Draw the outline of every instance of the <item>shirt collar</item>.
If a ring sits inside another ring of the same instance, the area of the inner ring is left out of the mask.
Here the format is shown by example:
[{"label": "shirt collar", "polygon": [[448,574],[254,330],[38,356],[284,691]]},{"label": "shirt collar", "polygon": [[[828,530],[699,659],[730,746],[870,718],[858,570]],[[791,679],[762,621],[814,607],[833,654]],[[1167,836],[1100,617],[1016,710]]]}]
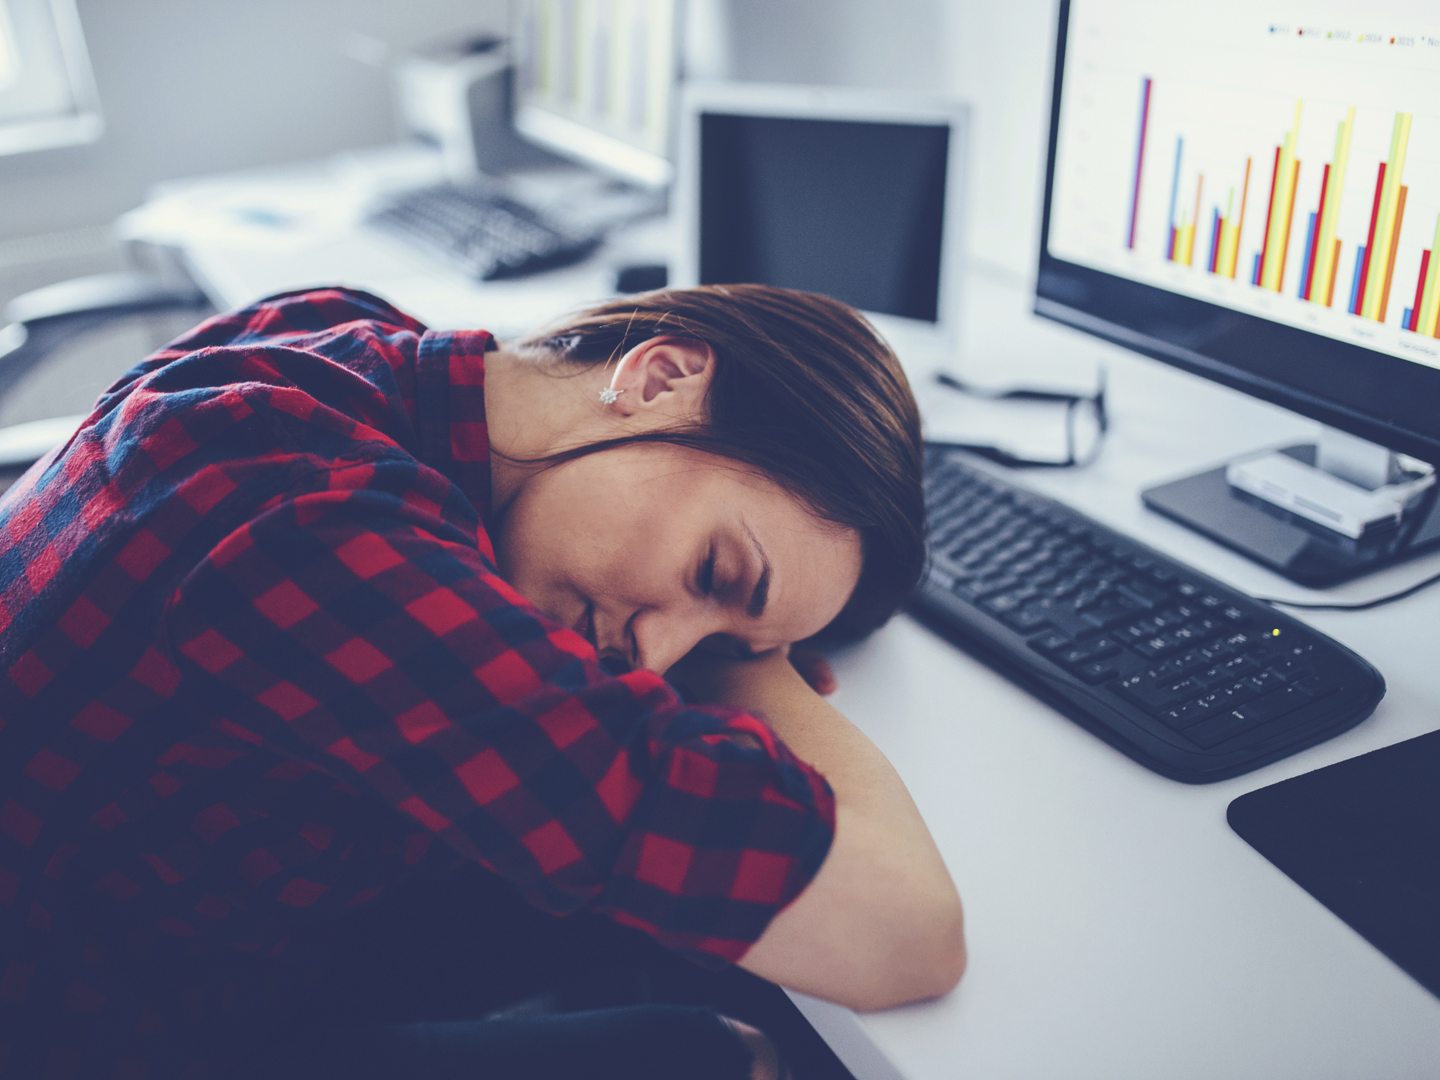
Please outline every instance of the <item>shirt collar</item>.
[{"label": "shirt collar", "polygon": [[491,490],[489,448],[484,399],[484,354],[499,348],[489,331],[426,331],[421,338],[417,355],[416,418],[422,461],[445,475],[473,505],[483,521],[489,514]]}]

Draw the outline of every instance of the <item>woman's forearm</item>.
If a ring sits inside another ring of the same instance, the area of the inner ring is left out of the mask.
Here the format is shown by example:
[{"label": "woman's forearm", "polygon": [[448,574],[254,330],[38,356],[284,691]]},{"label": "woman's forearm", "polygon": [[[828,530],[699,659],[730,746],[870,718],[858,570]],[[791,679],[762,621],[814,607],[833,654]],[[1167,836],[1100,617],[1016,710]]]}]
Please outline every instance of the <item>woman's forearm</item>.
[{"label": "woman's forearm", "polygon": [[783,985],[862,1009],[880,1008],[945,992],[956,983],[966,963],[959,896],[925,824],[899,776],[873,743],[805,683],[780,653],[749,662],[703,661],[686,669],[684,678],[705,697],[736,705],[766,720],[793,751],[823,774],[836,794],[837,832],[830,852],[812,884],[777,918],[742,960],[742,966]]}]

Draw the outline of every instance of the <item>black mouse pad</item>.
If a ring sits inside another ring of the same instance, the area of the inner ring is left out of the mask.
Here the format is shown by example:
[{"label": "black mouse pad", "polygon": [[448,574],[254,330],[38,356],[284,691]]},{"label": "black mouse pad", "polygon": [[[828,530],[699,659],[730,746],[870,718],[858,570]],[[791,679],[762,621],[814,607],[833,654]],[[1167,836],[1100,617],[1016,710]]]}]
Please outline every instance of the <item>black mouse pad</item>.
[{"label": "black mouse pad", "polygon": [[1440,996],[1440,730],[1243,795],[1230,803],[1227,815],[1231,827],[1253,847],[1435,995]]}]

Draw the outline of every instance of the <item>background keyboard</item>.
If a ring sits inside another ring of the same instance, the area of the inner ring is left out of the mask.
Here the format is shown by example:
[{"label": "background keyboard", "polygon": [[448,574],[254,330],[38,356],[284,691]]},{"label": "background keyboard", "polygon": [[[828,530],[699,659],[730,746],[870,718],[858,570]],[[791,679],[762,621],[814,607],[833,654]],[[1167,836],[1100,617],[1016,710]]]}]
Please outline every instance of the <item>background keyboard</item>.
[{"label": "background keyboard", "polygon": [[1163,775],[1194,784],[1230,778],[1314,745],[1357,724],[1372,712],[1386,691],[1379,672],[1359,656],[1306,625],[1054,501],[1016,487],[960,451],[931,448],[927,450],[926,479],[931,566],[914,605],[923,619],[1133,759]]},{"label": "background keyboard", "polygon": [[412,191],[395,199],[368,219],[371,225],[421,249],[480,281],[524,275],[573,263],[587,256],[601,242],[597,234],[578,235],[484,185],[462,186],[446,185]]}]

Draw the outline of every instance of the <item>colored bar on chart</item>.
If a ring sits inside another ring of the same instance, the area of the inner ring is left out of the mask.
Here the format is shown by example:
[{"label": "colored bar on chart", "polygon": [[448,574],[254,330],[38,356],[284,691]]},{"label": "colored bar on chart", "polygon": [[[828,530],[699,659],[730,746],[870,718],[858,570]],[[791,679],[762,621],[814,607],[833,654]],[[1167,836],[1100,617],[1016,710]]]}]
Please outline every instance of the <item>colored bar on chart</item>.
[{"label": "colored bar on chart", "polygon": [[1305,251],[1301,269],[1299,295],[1303,299],[1311,299],[1316,267],[1320,250],[1317,234],[1318,223],[1323,217],[1326,196],[1332,165],[1326,164],[1322,172],[1321,193],[1317,211],[1311,213]]},{"label": "colored bar on chart", "polygon": [[1297,160],[1292,163],[1290,188],[1287,199],[1287,206],[1274,286],[1275,291],[1280,291],[1282,287],[1290,244],[1290,236],[1301,162]]},{"label": "colored bar on chart", "polygon": [[[1426,276],[1423,291],[1423,297],[1420,301],[1417,314],[1413,318],[1415,331],[1426,336],[1437,337],[1437,315],[1440,315],[1440,270],[1431,265]],[[1432,252],[1440,251],[1440,216],[1437,216],[1435,238],[1432,244]]]},{"label": "colored bar on chart", "polygon": [[1365,293],[1370,262],[1369,253],[1373,248],[1379,217],[1387,165],[1382,161],[1379,166],[1366,245],[1361,250],[1363,258],[1357,274],[1353,291],[1358,290],[1354,296],[1348,310],[1353,314],[1361,314],[1359,302]]},{"label": "colored bar on chart", "polygon": [[1408,188],[1402,185],[1399,189],[1396,206],[1395,217],[1387,259],[1383,287],[1380,297],[1377,321],[1385,322],[1399,239],[1402,227],[1404,211],[1408,193]]},{"label": "colored bar on chart", "polygon": [[1411,331],[1415,331],[1418,324],[1420,312],[1424,298],[1427,275],[1432,254],[1432,250],[1423,250],[1413,305],[1405,310],[1402,326]]},{"label": "colored bar on chart", "polygon": [[[1323,302],[1329,307],[1333,300],[1333,282],[1338,268],[1339,243],[1335,239],[1336,224],[1343,191],[1356,108],[1350,106],[1345,119],[1338,124],[1335,148],[1322,189],[1314,264],[1311,274],[1311,280],[1332,283],[1324,292]],[[1306,299],[1315,300],[1313,285],[1307,287]]]},{"label": "colored bar on chart", "polygon": [[1413,308],[1409,307],[1404,307],[1402,315],[1401,325],[1403,329],[1411,329]]},{"label": "colored bar on chart", "polygon": [[1261,279],[1260,267],[1265,265],[1270,242],[1271,227],[1274,214],[1275,202],[1277,187],[1280,175],[1282,148],[1277,146],[1275,153],[1267,210],[1266,222],[1262,235],[1262,245],[1261,250],[1257,257],[1257,267],[1251,284],[1259,286]]},{"label": "colored bar on chart", "polygon": [[1367,249],[1363,246],[1357,249],[1355,272],[1352,281],[1352,290],[1347,309],[1352,314],[1356,312],[1364,275],[1364,266]]},{"label": "colored bar on chart", "polygon": [[1324,302],[1327,307],[1332,306],[1335,286],[1337,278],[1340,261],[1339,257],[1343,242],[1337,239],[1333,245],[1333,253],[1330,266],[1330,275],[1325,291],[1325,298]]},{"label": "colored bar on chart", "polygon": [[1196,229],[1198,222],[1203,189],[1203,173],[1197,177],[1197,185],[1194,212],[1188,219],[1189,223],[1182,226],[1179,231],[1180,239],[1173,259],[1187,266],[1193,265]]},{"label": "colored bar on chart", "polygon": [[1307,299],[1313,271],[1313,258],[1317,216],[1316,212],[1310,212],[1302,263],[1302,272],[1300,276],[1300,283],[1297,295],[1302,299]]},{"label": "colored bar on chart", "polygon": [[1245,218],[1249,183],[1253,158],[1247,158],[1242,189],[1241,203],[1237,222],[1231,226],[1227,220],[1227,228],[1229,235],[1227,242],[1228,248],[1228,265],[1227,276],[1233,280],[1236,276],[1239,251],[1238,248],[1240,236],[1243,230]]},{"label": "colored bar on chart", "polygon": [[1214,210],[1211,234],[1210,255],[1207,265],[1207,270],[1212,274],[1216,272],[1220,251],[1221,232],[1224,220],[1221,216],[1218,207]]},{"label": "colored bar on chart", "polygon": [[1359,314],[1372,320],[1383,321],[1383,303],[1387,294],[1391,271],[1391,260],[1400,223],[1399,212],[1403,200],[1401,182],[1413,114],[1396,113],[1389,156],[1377,206],[1373,240],[1367,245],[1371,252],[1362,294]]},{"label": "colored bar on chart", "polygon": [[1173,261],[1175,256],[1176,242],[1175,213],[1178,196],[1178,186],[1183,153],[1184,140],[1182,136],[1177,138],[1174,172],[1167,220],[1170,225],[1166,248],[1166,258]]},{"label": "colored bar on chart", "polygon": [[1141,105],[1138,140],[1128,231],[1127,247],[1133,251],[1135,244],[1142,176],[1147,137],[1152,85],[1152,78],[1146,77],[1142,79]]},{"label": "colored bar on chart", "polygon": [[1303,103],[1297,100],[1294,123],[1279,148],[1272,188],[1271,205],[1268,219],[1260,283],[1261,287],[1277,292],[1281,289],[1297,185],[1299,163],[1295,156],[1295,149]]}]

